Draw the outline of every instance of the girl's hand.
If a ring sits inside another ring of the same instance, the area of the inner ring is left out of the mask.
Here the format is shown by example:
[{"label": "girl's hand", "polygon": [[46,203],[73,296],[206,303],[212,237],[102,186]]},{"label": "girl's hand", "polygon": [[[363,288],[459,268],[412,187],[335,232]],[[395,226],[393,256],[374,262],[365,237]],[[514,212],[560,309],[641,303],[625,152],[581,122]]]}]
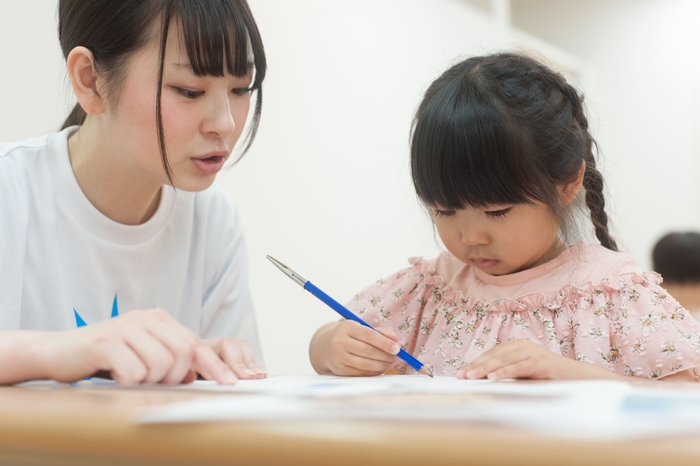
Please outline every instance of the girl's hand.
[{"label": "girl's hand", "polygon": [[517,339],[494,347],[472,361],[457,372],[457,378],[468,379],[476,379],[487,378],[496,380],[506,378],[557,379],[568,380],[586,378],[610,378],[608,371],[589,364],[581,363],[557,354],[528,340],[522,339]]},{"label": "girl's hand", "polygon": [[228,337],[224,337],[206,341],[206,343],[227,365],[235,374],[239,379],[261,379],[267,377],[267,373],[256,363],[254,353],[251,346],[248,341]]},{"label": "girl's hand", "polygon": [[147,383],[185,383],[194,380],[193,370],[207,378],[226,384],[236,383],[236,376],[208,344],[161,309],[153,309],[145,311],[132,311],[113,319],[77,329],[63,332],[43,332],[36,343],[37,350],[44,365],[44,373],[54,380],[65,382],[80,380],[101,371],[108,371],[114,380],[124,384]]},{"label": "girl's hand", "polygon": [[395,355],[399,352],[398,337],[394,332],[388,329],[379,328],[375,331],[356,322],[346,320],[325,325],[319,330],[312,340],[310,351],[312,362],[317,372],[324,374],[330,373],[343,376],[373,376],[383,374],[392,367],[395,361]]}]

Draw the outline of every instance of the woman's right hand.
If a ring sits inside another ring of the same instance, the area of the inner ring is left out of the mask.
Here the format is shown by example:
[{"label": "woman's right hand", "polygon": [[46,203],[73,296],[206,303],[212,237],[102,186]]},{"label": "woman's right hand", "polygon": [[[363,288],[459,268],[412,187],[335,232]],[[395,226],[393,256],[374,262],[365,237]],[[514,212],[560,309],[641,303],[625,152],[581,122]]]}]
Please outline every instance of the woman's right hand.
[{"label": "woman's right hand", "polygon": [[68,382],[84,379],[100,371],[108,371],[114,380],[122,384],[151,383],[169,383],[174,384],[192,381],[195,377],[194,370],[209,379],[225,384],[235,383],[237,379],[235,375],[207,344],[191,331],[178,322],[162,309],[153,309],[144,311],[132,311],[112,319],[74,330],[59,332],[45,332],[44,341],[40,342],[39,349],[48,377],[57,381]]},{"label": "woman's right hand", "polygon": [[389,329],[379,328],[375,331],[356,322],[347,320],[326,324],[318,330],[312,339],[310,347],[311,362],[317,372],[321,374],[326,374],[330,373],[343,376],[373,376],[383,374],[395,364],[396,355],[400,349],[398,342],[398,335]]}]

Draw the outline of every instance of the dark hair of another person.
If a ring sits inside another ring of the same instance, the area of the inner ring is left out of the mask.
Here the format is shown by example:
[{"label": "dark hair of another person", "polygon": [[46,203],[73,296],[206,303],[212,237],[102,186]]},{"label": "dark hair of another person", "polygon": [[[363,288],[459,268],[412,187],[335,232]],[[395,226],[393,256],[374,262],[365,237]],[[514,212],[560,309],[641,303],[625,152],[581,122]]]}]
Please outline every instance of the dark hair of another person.
[{"label": "dark hair of another person", "polygon": [[617,244],[609,233],[601,173],[597,170],[593,150],[596,144],[589,131],[581,96],[563,77],[535,59],[515,53],[501,53],[469,58],[453,66],[445,72],[428,88],[415,116],[411,138],[411,172],[417,194],[424,205],[448,210],[495,205],[522,204],[538,201],[548,205],[563,228],[569,221],[558,188],[575,179],[585,161],[584,183],[586,204],[598,239],[604,247],[617,252]]},{"label": "dark hair of another person", "polygon": [[663,277],[665,283],[690,284],[700,283],[700,233],[690,232],[681,233],[677,232],[665,235],[655,245],[652,253],[653,269]]},{"label": "dark hair of another person", "polygon": [[[110,96],[115,102],[125,75],[125,64],[130,55],[157,38],[160,52],[159,73],[155,115],[162,161],[168,180],[173,183],[165,146],[161,107],[161,99],[165,49],[171,20],[178,20],[184,43],[195,76],[224,77],[226,71],[235,77],[244,77],[249,71],[249,62],[253,62],[255,75],[250,91],[257,91],[253,116],[245,141],[243,153],[250,147],[258,128],[262,104],[262,84],[266,71],[266,60],[261,37],[246,0],[60,0],[58,8],[59,23],[58,30],[60,43],[65,59],[73,48],[83,45],[92,52],[97,72],[106,80]],[[61,128],[84,123],[87,114],[77,103]],[[249,58],[249,44],[253,56]]]}]

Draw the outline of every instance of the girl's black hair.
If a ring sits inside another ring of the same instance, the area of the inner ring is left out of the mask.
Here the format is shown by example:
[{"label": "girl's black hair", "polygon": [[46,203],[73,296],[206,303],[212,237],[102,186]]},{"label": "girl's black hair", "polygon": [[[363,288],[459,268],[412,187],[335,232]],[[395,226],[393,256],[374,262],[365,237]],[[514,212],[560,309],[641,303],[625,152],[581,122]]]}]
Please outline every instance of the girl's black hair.
[{"label": "girl's black hair", "polygon": [[[179,22],[185,46],[194,75],[224,77],[226,72],[241,78],[249,72],[249,62],[253,62],[255,75],[250,91],[257,91],[254,111],[245,141],[243,153],[248,150],[258,129],[262,104],[262,85],[266,72],[266,60],[262,39],[246,0],[60,0],[58,8],[59,23],[57,32],[65,59],[73,48],[83,45],[93,53],[96,69],[106,79],[112,99],[116,97],[124,77],[125,64],[130,54],[138,50],[155,38],[153,33],[158,32],[160,56],[156,111],[158,138],[164,168],[171,185],[173,181],[165,147],[161,108],[161,97],[165,50],[171,19]],[[77,103],[61,128],[84,123],[87,114]]]},{"label": "girl's black hair", "polygon": [[411,138],[411,172],[417,195],[427,207],[436,206],[449,210],[494,205],[530,203],[534,200],[547,204],[561,224],[565,223],[565,212],[558,187],[575,180],[585,161],[584,183],[586,203],[599,241],[604,247],[616,251],[618,246],[609,233],[603,193],[603,177],[596,167],[593,149],[596,144],[589,131],[581,96],[564,78],[533,58],[513,53],[500,53],[466,59],[447,70],[428,88],[415,116]]}]

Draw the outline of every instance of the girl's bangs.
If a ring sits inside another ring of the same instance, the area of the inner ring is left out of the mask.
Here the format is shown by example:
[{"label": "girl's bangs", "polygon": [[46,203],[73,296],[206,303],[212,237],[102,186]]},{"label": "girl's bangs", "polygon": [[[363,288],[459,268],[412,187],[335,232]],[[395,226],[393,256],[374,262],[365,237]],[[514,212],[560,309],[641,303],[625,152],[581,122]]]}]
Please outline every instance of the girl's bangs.
[{"label": "girl's bangs", "polygon": [[265,75],[266,65],[262,40],[252,15],[245,2],[231,2],[224,0],[198,1],[185,0],[176,0],[173,5],[172,18],[176,18],[181,27],[182,37],[194,74],[198,76],[207,76],[223,77],[226,72],[237,77],[243,77],[254,69],[255,75],[251,88],[256,90],[260,88]]},{"label": "girl's bangs", "polygon": [[528,144],[521,127],[517,132],[511,119],[491,102],[481,97],[472,89],[441,89],[424,108],[419,109],[414,125],[411,146],[412,175],[417,194],[424,204],[450,210],[458,210],[468,207],[530,203],[541,196],[531,190],[531,186],[537,186],[529,181],[533,171],[528,169],[526,159]]}]

